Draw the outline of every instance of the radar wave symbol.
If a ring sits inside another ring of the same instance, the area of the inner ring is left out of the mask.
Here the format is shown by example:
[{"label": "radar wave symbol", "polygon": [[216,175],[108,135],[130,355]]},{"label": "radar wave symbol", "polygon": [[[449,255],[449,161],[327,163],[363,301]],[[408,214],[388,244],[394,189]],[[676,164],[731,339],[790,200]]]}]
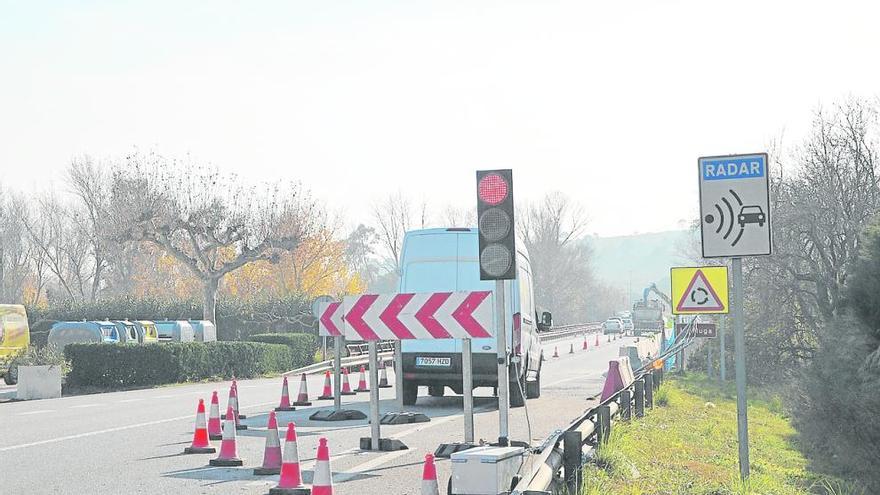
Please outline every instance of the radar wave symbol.
[{"label": "radar wave symbol", "polygon": [[[721,235],[724,239],[729,241],[734,232],[734,227],[738,227],[738,231],[731,242],[732,247],[737,245],[741,238],[745,230],[744,226],[735,221],[736,214],[743,206],[743,202],[737,193],[731,189],[728,190],[733,199],[729,200],[727,196],[721,196],[721,204],[717,203],[713,206],[718,214],[717,218],[718,222],[715,231],[716,234]],[[710,213],[705,216],[703,220],[708,224],[713,224],[716,220],[715,216]],[[731,201],[736,201],[737,204],[736,209]]]}]

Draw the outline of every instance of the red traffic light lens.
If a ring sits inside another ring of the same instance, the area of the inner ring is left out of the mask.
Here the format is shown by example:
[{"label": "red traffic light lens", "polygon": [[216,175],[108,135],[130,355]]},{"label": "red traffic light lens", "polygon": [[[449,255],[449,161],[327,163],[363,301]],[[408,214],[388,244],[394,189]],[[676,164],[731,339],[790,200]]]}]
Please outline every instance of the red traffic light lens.
[{"label": "red traffic light lens", "polygon": [[485,176],[478,182],[478,196],[480,200],[491,205],[496,205],[507,199],[509,188],[508,184],[500,175],[492,173]]}]

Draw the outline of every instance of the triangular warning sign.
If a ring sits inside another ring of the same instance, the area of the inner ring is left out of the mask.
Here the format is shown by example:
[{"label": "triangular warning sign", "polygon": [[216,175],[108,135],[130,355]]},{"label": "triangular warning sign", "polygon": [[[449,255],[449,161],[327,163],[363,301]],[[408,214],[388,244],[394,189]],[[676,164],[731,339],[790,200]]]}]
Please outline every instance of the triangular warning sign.
[{"label": "triangular warning sign", "polygon": [[696,270],[693,277],[688,285],[676,307],[676,311],[698,312],[702,311],[709,312],[721,311],[725,309],[721,300],[701,270]]}]

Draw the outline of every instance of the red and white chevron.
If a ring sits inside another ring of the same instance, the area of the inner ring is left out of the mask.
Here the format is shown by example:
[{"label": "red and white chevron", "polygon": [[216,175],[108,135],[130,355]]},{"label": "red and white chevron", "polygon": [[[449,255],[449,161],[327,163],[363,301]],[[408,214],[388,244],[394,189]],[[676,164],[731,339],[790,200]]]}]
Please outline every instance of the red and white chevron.
[{"label": "red and white chevron", "polygon": [[343,335],[343,313],[342,302],[331,302],[329,303],[320,303],[318,306],[319,335],[322,336],[334,337]]},{"label": "red and white chevron", "polygon": [[345,297],[343,302],[344,310],[344,332],[347,340],[381,340],[486,338],[494,336],[492,296],[491,291],[465,291],[459,292],[372,294]]}]

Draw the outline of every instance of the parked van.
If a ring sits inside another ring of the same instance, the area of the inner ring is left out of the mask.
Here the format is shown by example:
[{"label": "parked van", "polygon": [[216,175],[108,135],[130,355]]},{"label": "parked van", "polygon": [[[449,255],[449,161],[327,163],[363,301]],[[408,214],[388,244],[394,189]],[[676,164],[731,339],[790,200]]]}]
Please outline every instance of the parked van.
[{"label": "parked van", "polygon": [[188,321],[183,320],[171,321],[166,320],[156,322],[156,327],[158,331],[158,338],[160,342],[194,342],[194,332],[193,328]]},{"label": "parked van", "polygon": [[0,305],[0,372],[6,379],[10,385],[15,380],[7,375],[7,364],[18,354],[26,350],[30,343],[30,335],[27,316],[24,306],[20,305]]},{"label": "parked van", "polygon": [[[415,293],[424,292],[490,290],[494,292],[495,282],[481,281],[478,262],[478,231],[474,228],[443,228],[411,231],[405,235],[401,257],[402,273],[398,291]],[[509,374],[510,404],[515,407],[524,405],[523,388],[526,398],[540,397],[540,383],[542,351],[537,333],[538,322],[551,322],[552,318],[549,312],[544,312],[539,319],[535,308],[530,260],[524,245],[517,242],[517,279],[505,282],[506,320],[504,324],[509,348],[508,353],[512,356]],[[416,403],[419,386],[427,386],[430,396],[442,396],[446,387],[462,394],[461,339],[438,339],[434,340],[403,340],[401,346],[403,357],[403,401],[407,406]],[[497,364],[496,337],[471,340],[473,359],[473,382],[475,387],[497,387]]]},{"label": "parked van", "polygon": [[51,328],[48,335],[48,344],[53,345],[60,351],[68,344],[73,343],[117,343],[120,341],[118,331],[116,325],[111,322],[81,321],[61,321],[54,324]]},{"label": "parked van", "polygon": [[209,320],[188,320],[194,331],[194,340],[200,342],[213,342],[217,340],[216,329],[215,325]]},{"label": "parked van", "polygon": [[145,320],[138,320],[133,322],[135,324],[138,334],[138,339],[140,343],[159,343],[158,335],[158,331],[154,322]]},{"label": "parked van", "polygon": [[113,323],[117,328],[119,337],[121,343],[131,344],[135,344],[139,343],[138,331],[136,325],[132,322],[125,320],[114,320]]}]

